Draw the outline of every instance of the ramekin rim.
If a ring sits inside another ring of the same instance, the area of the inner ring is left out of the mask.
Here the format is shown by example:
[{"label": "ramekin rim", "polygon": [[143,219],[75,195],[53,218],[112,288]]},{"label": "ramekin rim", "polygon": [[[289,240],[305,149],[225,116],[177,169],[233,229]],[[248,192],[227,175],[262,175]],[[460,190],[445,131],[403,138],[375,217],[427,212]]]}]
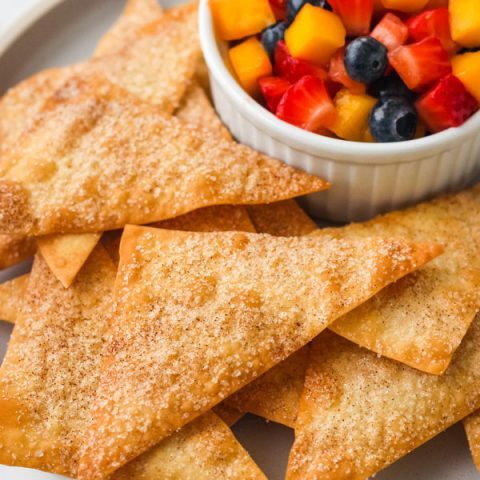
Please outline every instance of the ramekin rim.
[{"label": "ramekin rim", "polygon": [[462,126],[454,128],[426,137],[398,143],[378,143],[356,142],[327,137],[300,129],[279,119],[248,95],[240,86],[228,70],[221,56],[214,30],[209,5],[209,0],[200,0],[199,15],[199,33],[202,50],[210,73],[214,78],[216,82],[220,83],[234,103],[255,126],[275,138],[292,147],[317,156],[327,156],[343,163],[380,164],[408,163],[419,160],[423,157],[452,150],[467,138],[475,135],[476,130],[480,135],[480,110]]}]

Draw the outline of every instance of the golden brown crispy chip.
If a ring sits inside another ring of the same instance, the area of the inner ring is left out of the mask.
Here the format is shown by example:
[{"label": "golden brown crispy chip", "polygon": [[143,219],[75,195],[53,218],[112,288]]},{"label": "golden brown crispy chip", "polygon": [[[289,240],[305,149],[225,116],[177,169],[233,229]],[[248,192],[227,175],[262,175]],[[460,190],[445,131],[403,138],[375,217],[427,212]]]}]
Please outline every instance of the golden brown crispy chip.
[{"label": "golden brown crispy chip", "polygon": [[95,56],[101,56],[116,53],[122,48],[138,38],[138,30],[146,24],[155,21],[163,15],[163,11],[157,0],[128,0],[121,16],[102,38],[95,49]]},{"label": "golden brown crispy chip", "polygon": [[41,469],[74,477],[80,448],[88,418],[88,408],[96,389],[102,339],[112,301],[115,268],[105,251],[98,247],[87,262],[74,283],[69,289],[65,289],[54,276],[40,255],[36,257],[23,303],[22,313],[14,329],[6,356],[0,370],[0,463]]},{"label": "golden brown crispy chip", "polygon": [[[22,317],[16,325],[5,360],[0,371],[0,463],[29,467],[76,477],[77,465],[85,431],[89,428],[88,406],[95,396],[103,339],[111,306],[115,269],[104,249],[98,245],[70,289],[63,288],[40,256],[36,258],[26,294]],[[213,413],[208,413],[121,469],[111,480],[122,479],[137,480],[176,479],[178,472],[188,473],[201,479],[220,478],[240,480],[244,478],[259,479],[265,478],[225,425]]]},{"label": "golden brown crispy chip", "polygon": [[418,267],[441,252],[441,247],[380,239],[342,240],[322,238],[282,238],[246,233],[193,233],[127,226],[122,239],[119,270],[116,286],[116,304],[101,381],[92,411],[94,422],[79,469],[79,479],[87,480],[104,478],[125,463],[213,406],[306,344],[336,318],[364,301],[386,285]]},{"label": "golden brown crispy chip", "polygon": [[0,269],[4,269],[23,261],[26,260],[34,255],[37,248],[37,245],[35,239],[20,235],[4,235],[0,234]]},{"label": "golden brown crispy chip", "polygon": [[478,470],[480,470],[480,415],[478,411],[467,417],[464,421],[464,425],[467,436],[470,449],[474,463]]},{"label": "golden brown crispy chip", "polygon": [[236,409],[241,412],[254,414],[275,422],[294,428],[298,411],[298,407],[304,384],[305,373],[308,357],[308,345],[299,350],[282,362],[266,372],[260,377],[226,399],[223,404]]},{"label": "golden brown crispy chip", "polygon": [[410,239],[414,241],[432,241],[445,245],[445,253],[417,272],[390,286],[372,299],[333,324],[330,328],[346,338],[384,356],[395,359],[426,372],[440,374],[444,372],[480,307],[480,185],[471,190],[439,198],[403,211],[394,212],[365,223],[351,225],[337,230],[331,229],[321,230],[318,235],[337,235],[342,238],[359,237],[374,235],[391,235]]},{"label": "golden brown crispy chip", "polygon": [[302,209],[295,200],[285,200],[287,201],[273,203],[268,205],[260,205],[248,206],[247,209],[251,219],[258,233],[265,233],[276,236],[297,236],[306,235],[318,230],[318,226]]},{"label": "golden brown crispy chip", "polygon": [[291,480],[301,479],[348,480],[364,479],[379,471],[468,415],[480,407],[480,315],[473,323],[444,375],[437,376],[421,372],[361,348],[329,332],[323,334],[313,342],[296,426],[295,441],[290,457],[287,478]]},{"label": "golden brown crispy chip", "polygon": [[[183,125],[173,117],[167,117],[157,109],[98,77],[91,77],[87,80],[79,78],[72,80],[48,102],[43,110],[43,117],[18,148],[11,167],[0,184],[0,227],[11,233],[38,235],[61,232],[66,233],[94,232],[119,228],[127,223],[142,224],[168,219],[198,208],[216,204],[257,203],[282,199],[327,188],[328,183],[238,144],[220,139],[207,131]],[[55,138],[50,137],[55,130]]]},{"label": "golden brown crispy chip", "polygon": [[57,279],[59,279],[63,286],[67,288],[72,284],[76,276],[81,269],[86,260],[94,249],[101,237],[101,233],[88,233],[86,234],[56,235],[49,235],[37,238],[38,247],[43,257]]},{"label": "golden brown crispy chip", "polygon": [[0,319],[14,324],[17,321],[28,283],[29,274],[24,275],[0,284]]},{"label": "golden brown crispy chip", "polygon": [[228,139],[232,138],[230,133],[216,114],[205,92],[196,81],[191,84],[182,100],[181,104],[175,115],[178,119],[186,123],[190,123],[196,126],[207,129],[217,133],[221,137]]}]

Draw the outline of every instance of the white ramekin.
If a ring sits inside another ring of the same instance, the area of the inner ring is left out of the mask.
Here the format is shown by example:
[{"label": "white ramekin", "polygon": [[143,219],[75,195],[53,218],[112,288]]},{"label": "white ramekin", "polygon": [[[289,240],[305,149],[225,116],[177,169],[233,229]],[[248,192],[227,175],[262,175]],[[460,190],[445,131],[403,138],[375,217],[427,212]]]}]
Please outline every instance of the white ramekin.
[{"label": "white ramekin", "polygon": [[401,143],[377,144],[354,142],[325,137],[308,132],[281,121],[250,97],[239,85],[230,72],[225,60],[226,48],[223,42],[217,41],[207,0],[200,0],[199,28],[202,47],[209,71],[213,99],[217,112],[238,141],[308,172],[329,180],[332,184],[331,190],[307,196],[304,204],[311,214],[317,217],[339,222],[366,220],[377,214],[411,205],[441,192],[461,189],[475,181],[480,174],[480,112],[476,114],[460,128],[453,128],[432,136]]}]

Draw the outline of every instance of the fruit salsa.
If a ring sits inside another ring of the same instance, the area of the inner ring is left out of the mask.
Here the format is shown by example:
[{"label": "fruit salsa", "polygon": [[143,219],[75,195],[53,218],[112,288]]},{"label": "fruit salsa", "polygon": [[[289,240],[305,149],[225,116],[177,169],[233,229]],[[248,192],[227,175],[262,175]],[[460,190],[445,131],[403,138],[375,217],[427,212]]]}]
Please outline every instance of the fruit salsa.
[{"label": "fruit salsa", "polygon": [[280,119],[309,131],[345,140],[372,142],[399,142],[421,137],[461,125],[478,110],[480,101],[480,6],[477,0],[209,0],[217,34],[220,39],[228,42],[230,63],[239,83],[246,91]]}]

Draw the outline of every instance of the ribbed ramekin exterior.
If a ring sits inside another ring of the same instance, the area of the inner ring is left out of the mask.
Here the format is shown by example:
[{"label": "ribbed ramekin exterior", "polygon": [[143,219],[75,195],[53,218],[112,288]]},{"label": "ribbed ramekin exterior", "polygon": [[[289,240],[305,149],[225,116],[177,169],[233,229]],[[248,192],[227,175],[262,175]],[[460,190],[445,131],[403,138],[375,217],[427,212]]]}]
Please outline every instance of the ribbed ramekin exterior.
[{"label": "ribbed ramekin exterior", "polygon": [[328,180],[333,184],[330,190],[306,196],[303,200],[304,205],[312,216],[336,222],[345,222],[366,220],[378,214],[412,205],[442,192],[462,189],[480,175],[480,135],[471,135],[460,144],[430,155],[421,155],[406,162],[376,164],[370,161],[363,164],[358,156],[353,163],[340,161],[323,156],[316,156],[289,145],[288,139],[280,140],[261,130],[246,117],[242,109],[238,109],[221,84],[210,74],[213,99],[216,109],[223,121],[238,141],[293,166]]}]

